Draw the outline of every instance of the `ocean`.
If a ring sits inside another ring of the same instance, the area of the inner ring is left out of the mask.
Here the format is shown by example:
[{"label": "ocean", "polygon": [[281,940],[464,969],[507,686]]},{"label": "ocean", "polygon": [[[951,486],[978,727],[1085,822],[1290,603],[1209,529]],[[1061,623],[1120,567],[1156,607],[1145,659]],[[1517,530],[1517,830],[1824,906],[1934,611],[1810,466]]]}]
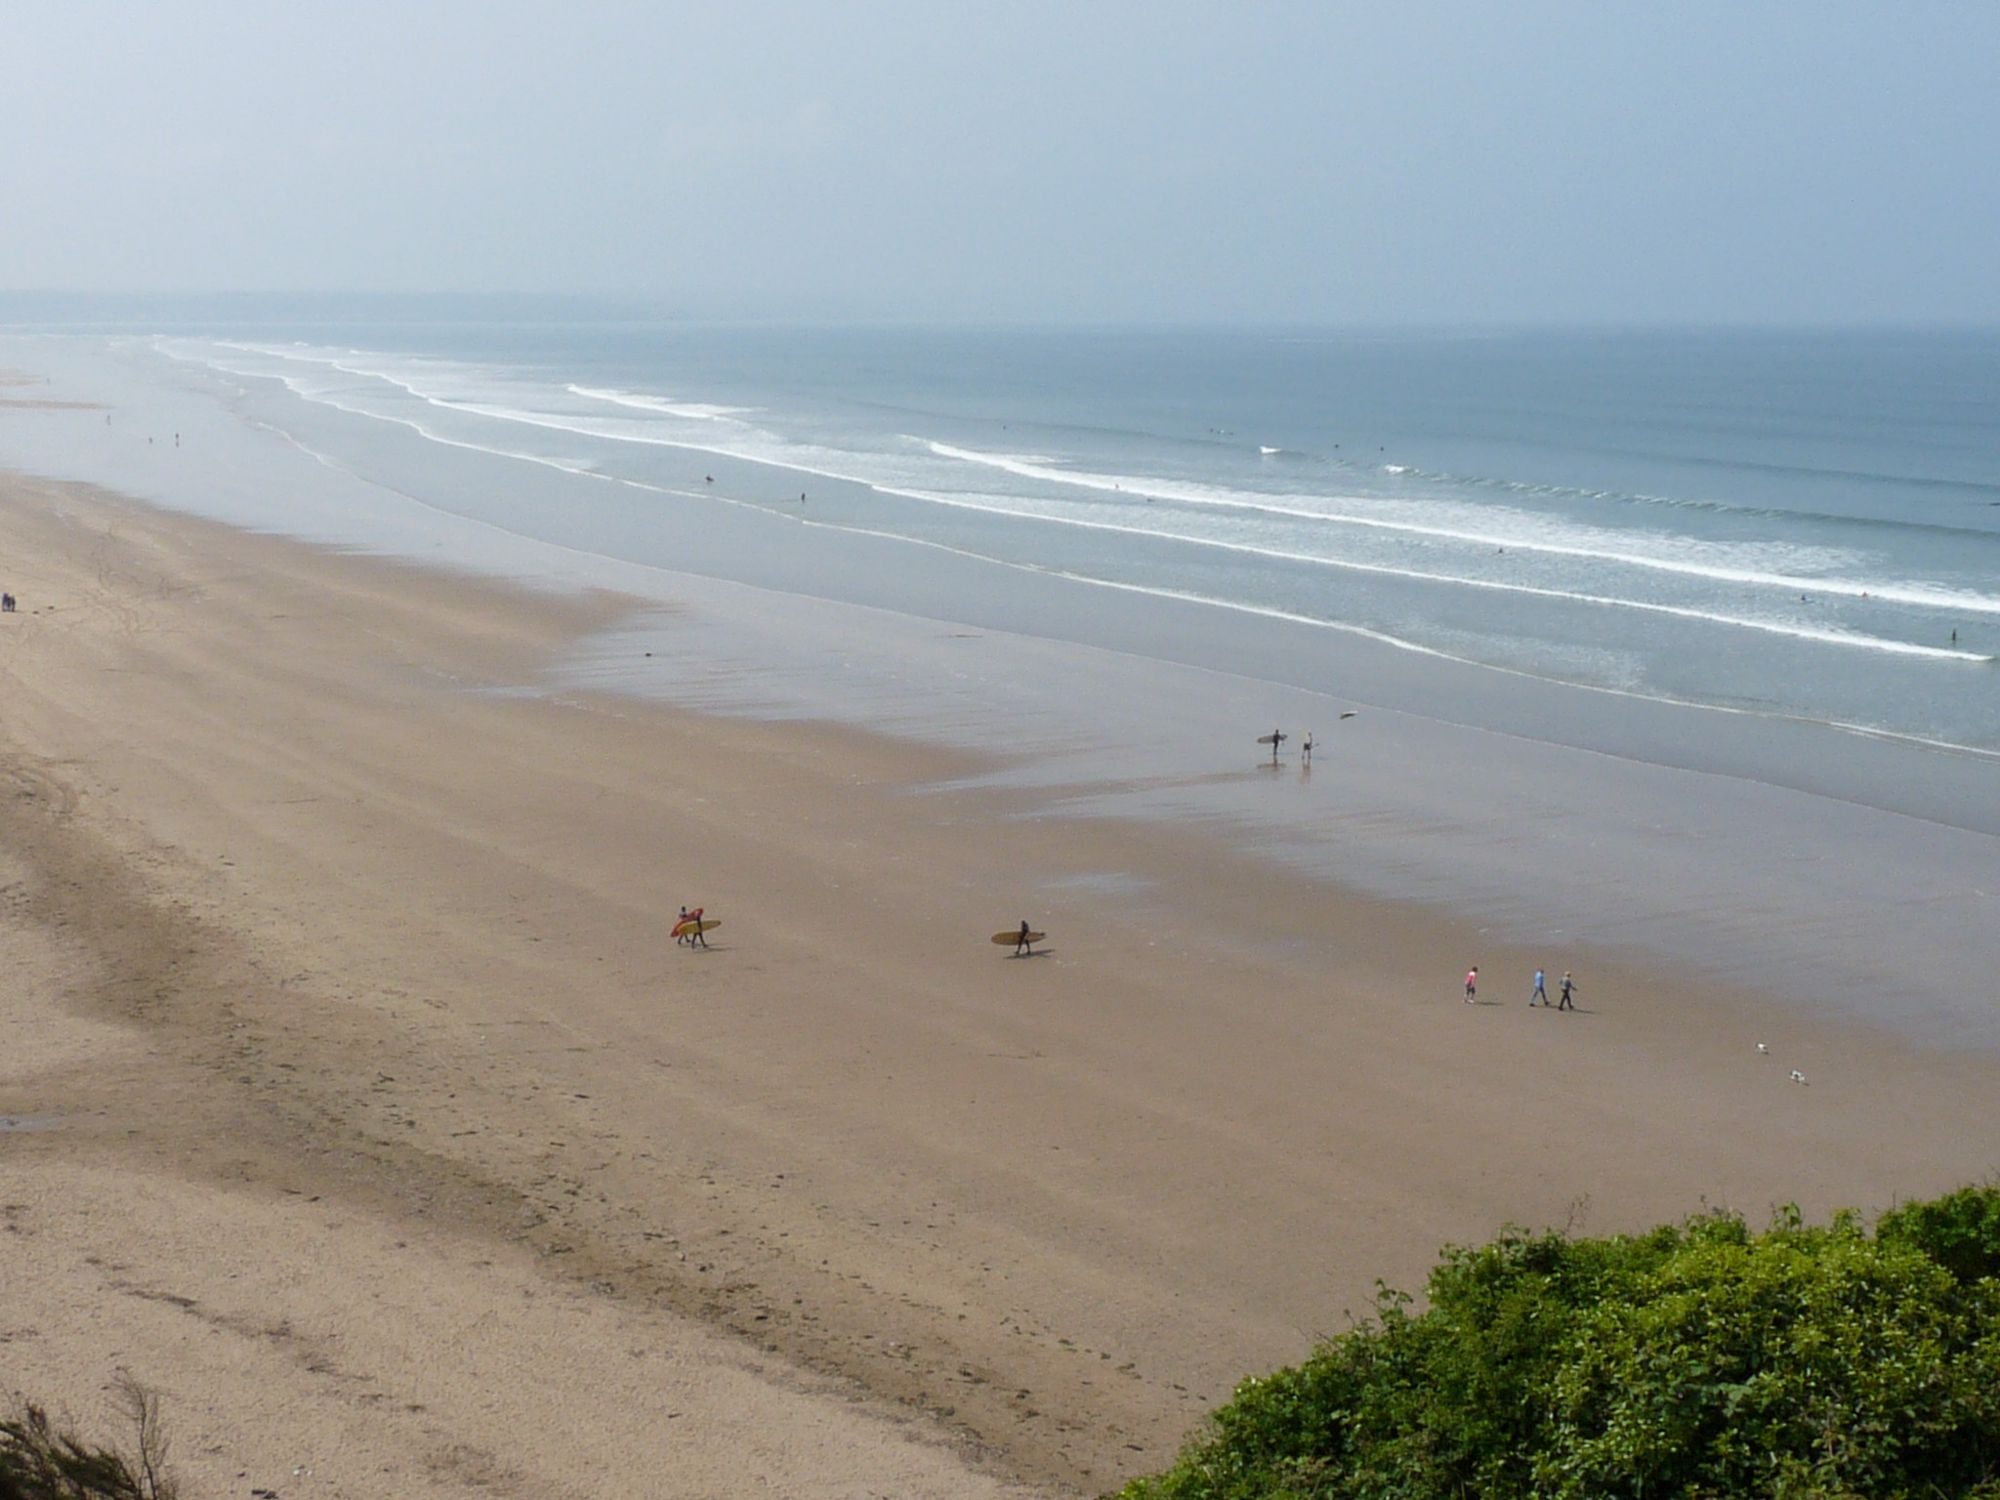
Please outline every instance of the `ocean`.
[{"label": "ocean", "polygon": [[434,325],[303,330],[310,337],[161,338],[157,348],[209,371],[281,380],[298,401],[406,424],[428,436],[658,488],[663,510],[687,484],[687,456],[754,466],[734,498],[835,526],[903,537],[1006,564],[1357,633],[1491,668],[1599,688],[2000,752],[2000,336],[1967,334],[1342,334],[1307,331],[1025,332]]},{"label": "ocean", "polygon": [[[444,319],[16,333],[0,340],[0,362],[112,409],[5,424],[0,462],[319,541],[658,598],[666,610],[585,647],[564,680],[718,711],[829,720],[941,740],[990,757],[986,779],[1036,791],[1042,812],[1193,819],[1315,876],[1477,915],[1508,935],[1616,944],[1877,1020],[1892,993],[1894,1021],[1931,1040],[1997,1045],[2000,777],[2000,333],[822,329]],[[1315,781],[1288,752],[1281,783],[1257,772],[1256,734],[1321,735]],[[1146,872],[1106,871],[1105,886],[1143,894]]]}]

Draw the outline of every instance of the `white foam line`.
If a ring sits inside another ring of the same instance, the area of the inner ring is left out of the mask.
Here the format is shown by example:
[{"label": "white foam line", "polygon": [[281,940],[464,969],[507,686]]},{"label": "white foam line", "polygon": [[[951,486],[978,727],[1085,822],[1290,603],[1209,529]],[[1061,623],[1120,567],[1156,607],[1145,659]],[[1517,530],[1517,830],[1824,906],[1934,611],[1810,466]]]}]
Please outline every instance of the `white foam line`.
[{"label": "white foam line", "polygon": [[1318,567],[1560,600],[1605,608],[1627,609],[1758,631],[1825,644],[1936,659],[1988,664],[1995,658],[1974,652],[1927,646],[1854,633],[1783,624],[1665,604],[1359,562],[1163,531],[1052,515],[899,490],[886,491],[950,507],[1063,526],[1144,537]]},{"label": "white foam line", "polygon": [[[776,519],[922,547],[1012,570],[1058,578],[1081,585],[1176,601],[1357,636],[1391,648],[1463,666],[1556,686],[1677,708],[1792,723],[1999,761],[2000,751],[1847,721],[1814,719],[1803,715],[1719,704],[1551,676],[1449,652],[1363,626],[1189,592],[1106,579],[1047,566],[998,558],[939,542],[850,524],[809,520],[766,511]],[[1231,676],[1250,677],[1242,672],[1228,672]]]},{"label": "white foam line", "polygon": [[[464,402],[426,395],[394,377],[353,369],[331,360],[317,360],[347,373],[381,380],[430,405],[475,416],[595,439],[703,454],[861,486],[918,501],[941,499],[926,493],[896,488],[862,476],[741,448],[659,435],[612,431],[597,425],[578,425],[555,416],[480,403]],[[442,443],[507,456],[519,456],[535,462],[551,462],[525,454],[442,437],[410,419],[349,405],[328,394],[304,391],[289,377],[278,373],[236,370],[225,366],[235,373],[280,381],[300,399],[351,414],[399,423]]]},{"label": "white foam line", "polygon": [[1785,721],[2000,761],[2000,751],[1840,720],[1819,720],[1800,715],[1737,707],[1548,676],[1523,669],[1465,657],[1349,623],[1328,621],[1287,611],[1174,590],[1151,587],[1027,565],[1004,564],[1049,574],[1082,584],[1174,600],[1361,636],[1394,648],[1471,667],[1558,686],[1639,701],[1720,714]]},{"label": "white foam line", "polygon": [[704,403],[682,403],[663,398],[609,388],[594,388],[570,383],[564,389],[575,395],[631,409],[657,412],[697,420],[731,421],[738,415],[749,412],[752,408],[728,406]]},{"label": "white foam line", "polygon": [[1855,598],[1868,597],[1938,609],[2000,614],[2000,597],[1907,585],[1696,564],[1616,550],[1537,540],[1503,533],[1467,530],[1277,504],[1164,482],[1062,469],[1009,456],[983,453],[914,437],[938,456],[996,468],[1020,477],[1108,493],[1146,497],[1192,506],[1244,511],[1319,522],[1598,561],[1610,561],[1644,569],[1803,593],[1817,592]]},{"label": "white foam line", "polygon": [[[1618,551],[1287,506],[1191,490],[1187,487],[1065,470],[1006,455],[987,454],[912,437],[941,457],[993,467],[1024,477],[1107,492],[1145,496],[1193,506],[1244,511],[1559,556],[1611,562],[1683,576],[1855,598],[1871,598],[1935,609],[2000,614],[2000,597],[1875,582],[1698,565]],[[1654,604],[1429,573],[1347,563],[1138,528],[1085,522],[957,500],[932,492],[895,487],[862,476],[730,447],[580,426],[548,414],[432,396],[394,375],[344,364],[338,357],[282,355],[387,383],[428,404],[473,415],[598,439],[698,452],[869,487],[923,503],[951,505],[1021,519],[1080,525],[1288,559],[1473,587],[1499,588],[1602,605],[1630,607],[1807,639],[1948,660],[1989,661],[1990,657],[1842,632],[1776,626],[1743,618]],[[286,380],[295,395],[352,412],[356,409],[299,390]],[[590,388],[570,387],[575,392],[594,394]]]},{"label": "white foam line", "polygon": [[[542,466],[577,477],[606,481],[618,478],[585,467],[542,456],[446,436],[412,418],[351,406],[328,397],[307,396],[295,391],[303,399],[331,407],[344,413],[405,427],[426,439],[441,445]],[[291,379],[280,375],[266,378],[276,378],[292,389]],[[639,487],[652,489],[658,487],[641,485]]]},{"label": "white foam line", "polygon": [[[703,491],[684,490],[565,466],[540,458],[434,436],[410,420],[359,410],[353,413],[403,425],[444,444],[545,465],[592,478],[679,498],[716,501],[755,511],[772,520],[872,537],[904,545],[933,549],[992,566],[1058,578],[1081,585],[1172,600],[1357,636],[1395,649],[1476,669],[1603,695],[1697,711],[1796,723],[1934,750],[2000,761],[2000,751],[1841,720],[1816,720],[1804,716],[1699,701],[1555,677],[1458,655],[1366,627],[1303,615],[1270,607],[1108,579],[994,557],[943,543],[876,529],[790,516],[761,505]],[[666,576],[698,576],[657,564],[618,558],[519,532],[483,518],[462,515],[389,486],[384,485],[426,511],[565,554],[600,562],[611,562]],[[306,454],[364,483],[377,485],[278,429],[273,429]],[[744,583],[745,588],[784,593]]]},{"label": "white foam line", "polygon": [[[1158,530],[1020,510],[877,483],[847,473],[778,462],[776,466],[842,482],[864,484],[879,492],[932,504],[1010,518],[1177,543],[1317,567],[1558,600],[1595,607],[1634,610],[1853,649],[1866,649],[1927,659],[1986,664],[1995,658],[1974,652],[1928,646],[1853,633],[1782,624],[1671,605],[1325,557]],[[410,418],[356,408],[328,396],[310,396],[298,391],[289,377],[275,376],[302,398],[352,414],[402,425],[439,444],[535,463],[567,473],[603,480],[615,477],[543,457],[442,436]],[[527,413],[427,397],[404,385],[416,397],[438,406],[588,436],[599,436],[762,463],[770,460],[716,446],[689,443],[656,436],[621,438]],[[679,493],[631,481],[624,481],[660,493]]]}]

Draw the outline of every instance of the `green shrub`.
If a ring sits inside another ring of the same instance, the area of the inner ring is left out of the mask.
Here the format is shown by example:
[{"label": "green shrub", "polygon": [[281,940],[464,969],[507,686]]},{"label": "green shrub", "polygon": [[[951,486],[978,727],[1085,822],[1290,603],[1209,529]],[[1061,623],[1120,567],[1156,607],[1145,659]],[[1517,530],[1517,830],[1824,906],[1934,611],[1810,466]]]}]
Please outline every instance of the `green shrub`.
[{"label": "green shrub", "polygon": [[2000,1276],[2000,1189],[1969,1187],[1931,1202],[1910,1204],[1883,1215],[1877,1226],[1877,1238],[1914,1247],[1949,1270],[1961,1283]]},{"label": "green shrub", "polygon": [[0,1500],[176,1500],[176,1486],[164,1467],[168,1444],[161,1424],[157,1397],[121,1372],[113,1392],[133,1430],[133,1451],[130,1458],[113,1450],[95,1446],[58,1427],[43,1408],[21,1400],[11,1416],[0,1417]]},{"label": "green shrub", "polygon": [[1385,1291],[1369,1321],[1321,1346],[1299,1367],[1245,1382],[1168,1473],[1128,1485],[1125,1500],[1405,1500],[1638,1497],[1880,1497],[1884,1500],[2000,1500],[2000,1189],[1974,1189],[1887,1215],[1871,1237],[1851,1214],[1814,1229],[1791,1212],[1761,1235],[1733,1215],[1706,1215],[1644,1236],[1586,1239],[1510,1232],[1484,1247],[1448,1249],[1430,1279],[1427,1311]]}]

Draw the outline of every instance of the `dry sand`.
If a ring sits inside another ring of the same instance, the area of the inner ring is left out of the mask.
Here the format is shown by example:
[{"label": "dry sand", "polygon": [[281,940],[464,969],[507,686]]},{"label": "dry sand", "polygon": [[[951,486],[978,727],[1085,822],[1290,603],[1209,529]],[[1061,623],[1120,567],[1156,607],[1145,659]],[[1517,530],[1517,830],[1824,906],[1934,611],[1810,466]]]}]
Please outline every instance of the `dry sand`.
[{"label": "dry sand", "polygon": [[[1880,1206],[1988,1174],[2000,1159],[1993,1058],[1952,1058],[1591,951],[1512,952],[1451,913],[1368,901],[1243,859],[1208,831],[1045,817],[1001,792],[942,789],[963,759],[820,726],[727,720],[572,692],[525,693],[575,640],[634,608],[616,597],[557,598],[248,535],[41,481],[0,480],[0,583],[23,600],[0,633],[0,1112],[33,1128],[0,1129],[0,1381],[102,1423],[115,1369],[160,1389],[195,1494],[893,1495],[1097,1492],[1166,1462],[1188,1427],[1242,1375],[1293,1359],[1366,1306],[1376,1277],[1415,1287],[1441,1240],[1485,1237],[1506,1221],[1629,1229],[1709,1205]],[[1584,1013],[1529,1011],[1528,973],[1578,969]],[[675,948],[666,930],[684,900],[725,918],[708,953]],[[985,939],[1025,915],[1052,932],[1049,954],[1015,961]],[[1491,1004],[1461,1005],[1457,979],[1475,961]]]}]

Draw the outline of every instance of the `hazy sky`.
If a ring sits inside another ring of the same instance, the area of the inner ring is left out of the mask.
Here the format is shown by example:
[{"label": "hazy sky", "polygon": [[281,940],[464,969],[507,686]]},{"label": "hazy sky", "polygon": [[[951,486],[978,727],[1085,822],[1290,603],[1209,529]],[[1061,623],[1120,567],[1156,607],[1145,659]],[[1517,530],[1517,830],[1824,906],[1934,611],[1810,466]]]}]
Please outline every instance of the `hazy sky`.
[{"label": "hazy sky", "polygon": [[572,3],[502,1],[304,4],[10,2],[0,16],[0,288],[542,292],[643,297],[688,315],[832,319],[1801,322],[2000,321],[2000,5],[1773,3],[1158,3]]}]

